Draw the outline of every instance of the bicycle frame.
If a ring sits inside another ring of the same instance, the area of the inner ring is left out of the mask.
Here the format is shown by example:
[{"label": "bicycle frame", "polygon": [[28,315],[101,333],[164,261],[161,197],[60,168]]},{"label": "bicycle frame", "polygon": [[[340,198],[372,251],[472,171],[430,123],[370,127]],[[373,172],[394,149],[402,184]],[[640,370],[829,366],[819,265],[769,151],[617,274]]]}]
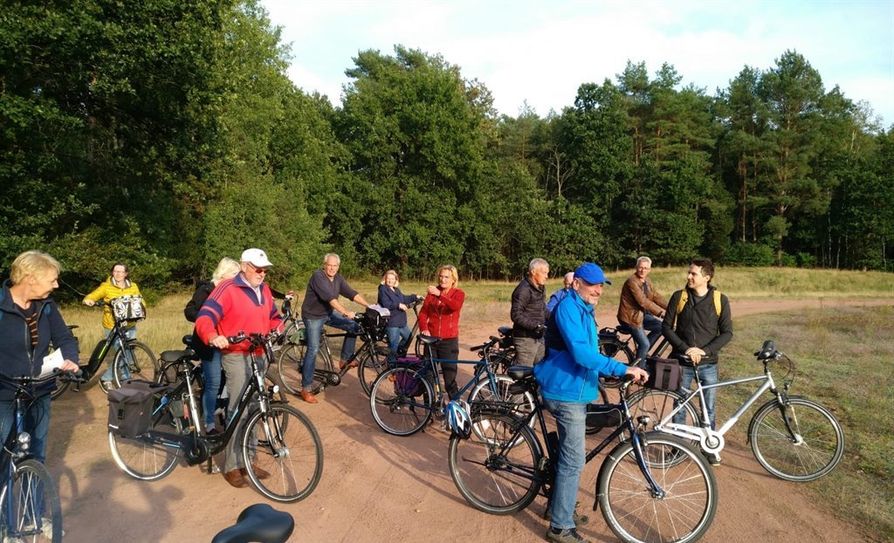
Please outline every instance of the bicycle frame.
[{"label": "bicycle frame", "polygon": [[[659,422],[655,425],[655,429],[681,438],[699,441],[703,449],[710,451],[723,449],[724,436],[739,420],[746,411],[768,390],[778,397],[782,396],[776,386],[769,369],[765,364],[764,375],[730,380],[703,386],[695,370],[696,387],[694,391],[688,393],[684,400]],[[752,382],[763,382],[758,388],[718,430],[711,429],[705,399],[704,391],[743,384]],[[673,422],[673,417],[687,406],[695,397],[699,398],[701,411],[700,415],[701,423],[699,427]]]}]

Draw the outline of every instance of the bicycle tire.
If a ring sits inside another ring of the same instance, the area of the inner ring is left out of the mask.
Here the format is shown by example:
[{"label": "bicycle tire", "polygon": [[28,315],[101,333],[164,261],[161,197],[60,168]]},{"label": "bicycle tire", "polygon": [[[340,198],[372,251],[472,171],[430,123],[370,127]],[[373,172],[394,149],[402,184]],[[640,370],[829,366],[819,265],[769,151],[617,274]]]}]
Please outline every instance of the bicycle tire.
[{"label": "bicycle tire", "polygon": [[0,540],[5,541],[51,542],[58,543],[62,541],[63,533],[63,520],[59,496],[51,475],[45,465],[33,458],[15,462],[12,481],[8,481],[0,507]]},{"label": "bicycle tire", "polygon": [[398,436],[406,436],[414,434],[423,429],[432,417],[434,408],[433,402],[434,394],[431,383],[421,372],[405,367],[396,367],[381,373],[374,383],[370,395],[370,406],[373,417],[378,426],[387,433]]},{"label": "bicycle tire", "polygon": [[[526,425],[520,426],[519,420],[508,414],[478,413],[472,417],[472,424],[482,429],[473,433],[467,440],[455,435],[451,436],[448,451],[448,464],[452,479],[459,492],[468,503],[477,509],[490,514],[503,515],[514,513],[527,507],[537,496],[542,485],[542,478],[538,471],[541,461],[540,449],[532,432]],[[513,442],[510,446],[504,447],[510,438]]]},{"label": "bicycle tire", "polygon": [[[674,410],[675,404],[683,402],[685,398],[675,391],[643,388],[630,395],[628,402],[631,419],[637,422],[640,416],[648,416],[650,420],[645,429],[649,431],[653,430],[658,423]],[[686,414],[684,424],[692,426],[700,427],[700,417],[691,402],[684,405],[683,410]]]},{"label": "bicycle tire", "polygon": [[[510,387],[516,381],[505,375],[495,375],[495,386],[498,393],[494,394],[490,386],[490,379],[487,375],[483,375],[468,394],[468,403],[472,405],[490,402],[495,402],[508,408],[511,404],[512,414],[519,417],[526,416],[536,408],[533,395],[527,391],[523,394],[510,394]],[[529,426],[533,427],[536,421],[536,417],[530,417]],[[477,431],[478,426],[472,425],[473,431]]]},{"label": "bicycle tire", "polygon": [[362,388],[366,396],[370,396],[373,383],[378,376],[389,368],[388,359],[389,352],[383,347],[373,347],[374,354],[370,354],[369,347],[364,347],[364,351],[360,358],[357,371],[359,380]]},{"label": "bicycle tire", "polygon": [[[786,404],[787,427],[777,398],[760,407],[750,422],[748,434],[755,457],[764,469],[780,479],[796,482],[813,481],[831,472],[842,459],[844,450],[844,434],[839,422],[829,410],[814,401],[798,397],[788,397]],[[801,439],[792,438],[789,431],[790,426]]]},{"label": "bicycle tire", "polygon": [[[109,444],[113,459],[118,467],[126,474],[136,479],[144,481],[155,481],[167,476],[176,466],[180,457],[179,451],[161,444],[151,442],[144,438],[126,438],[116,435],[110,431],[108,435]],[[153,405],[158,412],[153,415],[152,430],[169,433],[182,434],[184,430],[181,418],[173,415],[169,405],[158,411],[158,398]]]},{"label": "bicycle tire", "polygon": [[56,388],[52,391],[51,396],[51,400],[55,400],[64,394],[70,385],[70,381],[66,380],[59,376],[56,380]]},{"label": "bicycle tire", "polygon": [[[114,388],[118,388],[129,379],[139,379],[151,382],[156,382],[158,378],[159,366],[155,355],[148,346],[140,341],[129,342],[124,350],[117,351],[113,360],[113,378]],[[129,362],[125,360],[125,349],[131,353]]]},{"label": "bicycle tire", "polygon": [[302,500],[312,493],[321,479],[324,459],[322,444],[317,430],[306,415],[294,407],[281,404],[273,404],[267,413],[256,410],[248,416],[242,436],[242,456],[247,475],[253,486],[262,494],[271,500],[286,503]]},{"label": "bicycle tire", "polygon": [[[689,542],[698,540],[708,530],[716,513],[717,501],[717,487],[713,472],[703,454],[682,440],[656,431],[642,435],[643,454],[651,459],[649,469],[653,478],[666,493],[660,497],[653,494],[636,460],[632,442],[628,440],[617,445],[605,458],[597,478],[597,499],[607,525],[620,540],[632,543]],[[659,461],[662,456],[673,460]]]}]

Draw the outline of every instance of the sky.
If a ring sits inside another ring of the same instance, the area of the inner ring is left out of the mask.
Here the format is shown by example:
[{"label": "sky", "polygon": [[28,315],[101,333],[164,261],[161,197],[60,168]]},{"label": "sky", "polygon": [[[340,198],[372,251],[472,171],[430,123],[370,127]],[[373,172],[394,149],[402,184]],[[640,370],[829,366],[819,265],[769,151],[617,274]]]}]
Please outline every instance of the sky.
[{"label": "sky", "polygon": [[579,85],[615,80],[629,62],[644,62],[652,75],[665,63],[675,66],[683,85],[692,84],[715,96],[746,66],[768,71],[786,50],[798,51],[820,73],[826,92],[838,85],[848,99],[867,103],[884,128],[894,124],[894,0],[857,0],[846,2],[827,0],[726,1],[696,0],[691,1],[469,0],[440,1],[422,0],[261,0],[273,24],[282,28],[282,41],[291,46],[290,79],[304,91],[325,94],[336,105],[340,104],[344,86],[350,82],[344,71],[352,67],[358,52],[371,49],[393,56],[395,44],[441,56],[449,63],[459,67],[464,78],[478,80],[491,91],[497,111],[515,117],[526,104],[542,117],[572,105]]}]

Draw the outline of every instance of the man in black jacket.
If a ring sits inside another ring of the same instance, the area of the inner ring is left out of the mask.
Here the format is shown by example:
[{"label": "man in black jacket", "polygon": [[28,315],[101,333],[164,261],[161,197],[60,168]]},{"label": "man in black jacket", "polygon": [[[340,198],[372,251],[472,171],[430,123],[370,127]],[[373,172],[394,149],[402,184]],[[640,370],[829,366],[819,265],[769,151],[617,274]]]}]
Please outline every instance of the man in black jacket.
[{"label": "man in black jacket", "polygon": [[544,355],[543,333],[545,329],[546,315],[545,292],[545,283],[549,273],[549,264],[543,258],[535,258],[530,261],[527,277],[523,278],[512,294],[510,316],[513,323],[513,338],[517,353],[517,363],[530,366],[542,359]]},{"label": "man in black jacket", "polygon": [[[685,361],[681,366],[681,388],[688,388],[696,370],[703,385],[718,383],[717,365],[719,352],[733,337],[730,301],[711,284],[714,274],[714,266],[711,260],[706,258],[697,258],[692,260],[688,271],[686,288],[671,295],[662,325],[663,333],[673,347],[674,356],[686,355],[691,362]],[[716,389],[705,390],[705,401],[712,428],[715,428],[715,405]]]}]

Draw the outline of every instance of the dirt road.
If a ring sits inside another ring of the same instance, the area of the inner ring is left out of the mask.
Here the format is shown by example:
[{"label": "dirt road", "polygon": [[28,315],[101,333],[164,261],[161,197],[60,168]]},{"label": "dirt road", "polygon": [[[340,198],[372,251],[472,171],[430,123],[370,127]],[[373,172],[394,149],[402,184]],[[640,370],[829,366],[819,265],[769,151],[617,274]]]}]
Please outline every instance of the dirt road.
[{"label": "dirt road", "polygon": [[[448,435],[434,429],[404,439],[387,435],[375,425],[355,375],[350,374],[343,385],[325,390],[318,405],[308,405],[295,398],[291,403],[311,416],[324,442],[325,460],[323,479],[314,493],[301,503],[273,506],[293,513],[297,526],[293,540],[312,542],[542,541],[546,523],[541,517],[546,502],[539,498],[526,510],[513,516],[490,516],[469,507],[458,494],[447,471],[446,450]],[[245,506],[265,500],[254,490],[230,488],[220,475],[206,475],[197,467],[180,466],[168,477],[153,484],[132,480],[118,470],[110,456],[106,434],[107,404],[103,393],[95,386],[80,393],[67,392],[54,406],[48,464],[59,482],[65,520],[66,541],[77,542],[204,542],[233,521]],[[798,485],[773,478],[759,466],[744,443],[732,442],[725,449],[722,465],[716,471],[720,492],[718,512],[705,542],[832,542],[861,540],[854,528],[815,505]],[[820,306],[817,300],[746,302],[732,305],[735,316]],[[462,339],[466,346],[483,339],[505,320],[463,319]],[[595,542],[616,541],[597,512],[580,532]],[[586,468],[579,497],[588,509],[593,503],[598,458]],[[600,324],[612,324],[611,314],[600,312]]]}]

